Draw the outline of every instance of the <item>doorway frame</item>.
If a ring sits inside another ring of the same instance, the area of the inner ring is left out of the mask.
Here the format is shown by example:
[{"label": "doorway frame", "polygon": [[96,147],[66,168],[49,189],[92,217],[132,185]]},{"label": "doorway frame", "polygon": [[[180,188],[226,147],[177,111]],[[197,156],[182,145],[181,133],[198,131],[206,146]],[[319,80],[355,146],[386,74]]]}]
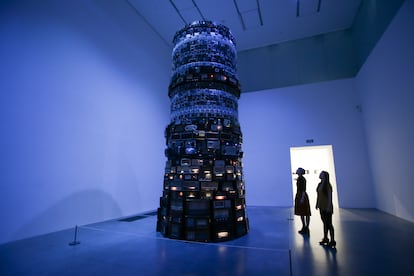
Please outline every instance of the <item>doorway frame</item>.
[{"label": "doorway frame", "polygon": [[[328,172],[330,176],[330,180],[333,190],[332,199],[334,208],[339,208],[339,201],[337,185],[335,168],[333,146],[331,145],[319,145],[317,146],[310,146],[290,147],[290,158],[291,166],[293,197],[293,201],[296,193],[296,174],[295,174],[297,167],[303,166],[306,172],[305,176],[303,177],[307,178],[307,173],[309,179],[315,182],[315,174],[319,176],[320,171],[324,170]],[[302,158],[308,158],[313,153],[314,157],[316,154],[325,155],[324,160],[322,163],[327,164],[327,168],[316,167],[308,166],[308,170],[305,165],[311,162],[310,160],[301,162],[297,156],[301,153],[306,156]],[[311,183],[307,182],[307,193],[316,193],[314,189],[319,182],[316,183]],[[312,208],[314,208],[316,201],[310,203]],[[311,194],[309,198],[317,198]],[[312,172],[314,175],[310,177]],[[312,185],[311,189],[308,188]],[[301,165],[302,162],[304,165]],[[321,152],[325,151],[325,153]]]}]

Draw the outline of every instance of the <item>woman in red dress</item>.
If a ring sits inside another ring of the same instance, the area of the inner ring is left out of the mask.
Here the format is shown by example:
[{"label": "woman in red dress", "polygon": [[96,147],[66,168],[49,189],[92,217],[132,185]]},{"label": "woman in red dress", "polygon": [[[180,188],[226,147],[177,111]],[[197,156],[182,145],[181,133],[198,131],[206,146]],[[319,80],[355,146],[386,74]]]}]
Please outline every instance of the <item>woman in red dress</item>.
[{"label": "woman in red dress", "polygon": [[309,226],[311,213],[308,195],[306,192],[306,180],[303,175],[305,174],[305,170],[302,168],[298,168],[296,172],[298,176],[296,186],[297,184],[297,192],[295,198],[294,214],[300,216],[302,224],[302,229],[298,231],[301,234],[309,234]]}]

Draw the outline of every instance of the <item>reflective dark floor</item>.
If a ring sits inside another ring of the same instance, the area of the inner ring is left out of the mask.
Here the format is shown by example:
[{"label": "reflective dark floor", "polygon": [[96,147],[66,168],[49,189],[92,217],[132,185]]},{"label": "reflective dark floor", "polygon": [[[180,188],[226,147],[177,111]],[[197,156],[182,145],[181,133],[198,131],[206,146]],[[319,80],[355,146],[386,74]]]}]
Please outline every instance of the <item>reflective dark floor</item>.
[{"label": "reflective dark floor", "polygon": [[293,217],[291,208],[249,206],[250,231],[248,235],[232,241],[217,243],[199,243],[165,239],[160,234],[155,232],[156,216],[152,214],[143,214],[138,220],[126,221],[112,220],[78,227],[77,239],[81,243],[72,247],[68,244],[74,240],[74,229],[66,230],[0,245],[0,275],[354,275],[414,275],[414,224],[373,209],[340,209],[335,211],[334,217],[337,245],[337,250],[325,248],[319,245],[322,234],[322,226],[316,210],[311,218],[310,236],[302,236],[296,232],[300,227],[300,217]]}]

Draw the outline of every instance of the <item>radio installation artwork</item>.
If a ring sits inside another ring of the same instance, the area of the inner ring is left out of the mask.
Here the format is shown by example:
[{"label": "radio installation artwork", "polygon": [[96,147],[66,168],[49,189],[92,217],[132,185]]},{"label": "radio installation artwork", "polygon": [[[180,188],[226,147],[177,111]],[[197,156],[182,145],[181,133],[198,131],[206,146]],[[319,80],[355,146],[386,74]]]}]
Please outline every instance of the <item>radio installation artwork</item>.
[{"label": "radio installation artwork", "polygon": [[166,163],[163,190],[158,210],[157,231],[169,238],[193,241],[214,242],[229,240],[245,235],[248,231],[249,225],[246,211],[245,188],[242,166],[242,135],[238,118],[238,100],[240,96],[240,86],[236,70],[237,55],[234,37],[226,26],[209,21],[196,21],[186,26],[175,34],[173,41],[174,45],[172,56],[172,75],[168,93],[171,103],[170,123],[165,129],[166,145],[165,155],[168,159]]}]

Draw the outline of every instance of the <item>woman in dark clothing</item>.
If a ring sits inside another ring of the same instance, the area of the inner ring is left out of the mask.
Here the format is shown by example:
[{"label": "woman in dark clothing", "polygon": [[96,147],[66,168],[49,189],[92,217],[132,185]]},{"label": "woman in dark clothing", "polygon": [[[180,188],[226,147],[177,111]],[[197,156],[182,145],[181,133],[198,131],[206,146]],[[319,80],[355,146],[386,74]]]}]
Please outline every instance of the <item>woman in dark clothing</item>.
[{"label": "woman in dark clothing", "polygon": [[298,231],[301,234],[309,234],[309,226],[311,213],[310,208],[309,200],[308,196],[306,192],[306,180],[303,175],[305,174],[305,170],[302,168],[298,168],[296,172],[298,175],[296,186],[297,184],[297,192],[295,198],[295,202],[294,211],[295,215],[301,216],[302,229]]},{"label": "woman in dark clothing", "polygon": [[[324,229],[324,236],[320,244],[323,245],[327,245],[332,247],[336,247],[336,242],[334,238],[334,228],[332,224],[333,205],[332,202],[332,188],[331,184],[329,180],[329,173],[325,171],[322,171],[319,177],[322,181],[318,184],[317,191],[317,198],[316,209],[319,209]],[[329,242],[328,235],[329,230],[331,240]]]}]

